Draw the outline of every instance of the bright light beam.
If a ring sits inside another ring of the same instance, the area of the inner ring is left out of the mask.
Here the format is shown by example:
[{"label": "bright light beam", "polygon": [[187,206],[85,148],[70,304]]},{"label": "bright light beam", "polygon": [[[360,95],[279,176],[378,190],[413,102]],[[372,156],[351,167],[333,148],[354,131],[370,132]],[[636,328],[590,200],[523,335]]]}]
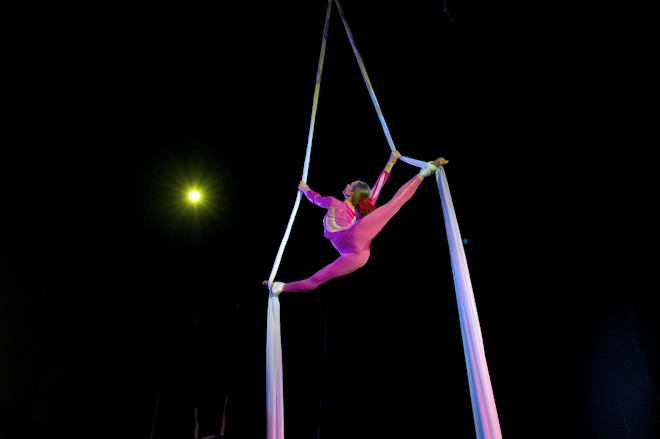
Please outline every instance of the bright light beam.
[{"label": "bright light beam", "polygon": [[194,202],[198,201],[200,199],[200,195],[199,192],[195,191],[193,191],[189,193],[189,198]]}]

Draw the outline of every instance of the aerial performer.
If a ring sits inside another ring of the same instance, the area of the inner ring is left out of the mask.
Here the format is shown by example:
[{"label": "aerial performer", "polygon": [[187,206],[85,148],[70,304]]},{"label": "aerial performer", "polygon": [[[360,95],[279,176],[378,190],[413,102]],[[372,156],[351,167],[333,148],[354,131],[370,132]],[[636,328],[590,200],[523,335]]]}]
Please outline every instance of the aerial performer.
[{"label": "aerial performer", "polygon": [[[393,166],[401,155],[398,151],[394,151],[372,189],[365,182],[358,180],[348,184],[342,192],[344,201],[331,196],[324,197],[312,190],[302,180],[298,187],[312,203],[327,210],[324,220],[324,237],[329,240],[340,254],[336,260],[306,279],[287,283],[274,281],[271,290],[274,295],[278,295],[282,292],[304,292],[311,291],[330,280],[350,274],[364,266],[369,259],[371,242],[386,224],[413,195],[425,177],[432,175],[437,169],[449,161],[441,157],[430,163],[401,187],[389,202],[377,208],[375,204]],[[268,287],[268,280],[262,283]]]}]

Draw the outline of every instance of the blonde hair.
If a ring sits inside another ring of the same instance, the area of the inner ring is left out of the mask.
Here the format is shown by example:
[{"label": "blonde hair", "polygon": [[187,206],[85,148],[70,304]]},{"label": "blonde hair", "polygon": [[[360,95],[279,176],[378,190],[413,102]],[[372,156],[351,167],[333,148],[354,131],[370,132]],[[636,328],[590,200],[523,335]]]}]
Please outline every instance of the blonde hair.
[{"label": "blonde hair", "polygon": [[357,181],[353,189],[352,201],[353,205],[358,205],[361,199],[365,198],[369,198],[371,195],[371,190],[368,184],[362,181]]},{"label": "blonde hair", "polygon": [[[371,190],[368,184],[362,181],[358,181],[353,188],[352,203],[354,206],[358,207],[361,200],[371,198]],[[368,211],[364,211],[358,208],[359,212],[362,218],[367,215],[373,211],[373,207]]]}]

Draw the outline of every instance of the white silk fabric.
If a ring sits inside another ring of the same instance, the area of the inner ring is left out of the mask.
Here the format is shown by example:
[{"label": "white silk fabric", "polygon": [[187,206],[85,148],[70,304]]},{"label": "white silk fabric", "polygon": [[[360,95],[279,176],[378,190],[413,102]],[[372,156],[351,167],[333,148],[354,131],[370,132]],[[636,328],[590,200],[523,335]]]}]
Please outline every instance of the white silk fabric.
[{"label": "white silk fabric", "polygon": [[[267,404],[266,408],[267,424],[267,439],[284,439],[282,350],[280,323],[280,306],[279,297],[272,294],[272,288],[292,227],[301,199],[301,192],[297,191],[296,200],[288,224],[269,277],[268,284],[270,291],[268,300],[267,321],[267,352],[266,356]],[[319,59],[309,132],[302,177],[302,181],[306,182],[309,170],[316,112],[318,103],[322,71],[332,4],[329,0],[326,13],[321,52]]]},{"label": "white silk fabric", "polygon": [[501,439],[502,435],[487,364],[483,340],[478,315],[468,267],[462,240],[444,168],[440,167],[436,173],[436,178],[440,195],[449,249],[463,343],[476,435],[477,439]]},{"label": "white silk fabric", "polygon": [[280,304],[278,296],[269,293],[268,306],[267,337],[267,408],[267,439],[284,439],[283,392],[282,351],[280,328]]}]

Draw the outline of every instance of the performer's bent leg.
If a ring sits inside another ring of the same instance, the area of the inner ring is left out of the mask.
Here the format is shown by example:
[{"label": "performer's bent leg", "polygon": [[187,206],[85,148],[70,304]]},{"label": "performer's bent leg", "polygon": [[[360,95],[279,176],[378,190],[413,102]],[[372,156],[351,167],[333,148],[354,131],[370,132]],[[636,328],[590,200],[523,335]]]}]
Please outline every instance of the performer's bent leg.
[{"label": "performer's bent leg", "polygon": [[417,189],[424,178],[421,174],[417,174],[400,188],[392,199],[384,205],[379,207],[370,214],[361,219],[348,230],[353,234],[352,238],[359,247],[361,242],[363,246],[375,237],[386,224],[414,194]]},{"label": "performer's bent leg", "polygon": [[319,271],[309,278],[300,281],[285,283],[283,289],[284,292],[304,292],[313,290],[332,279],[344,276],[354,272],[365,265],[370,255],[370,250],[367,249],[359,253],[347,253],[342,255],[333,262]]}]

